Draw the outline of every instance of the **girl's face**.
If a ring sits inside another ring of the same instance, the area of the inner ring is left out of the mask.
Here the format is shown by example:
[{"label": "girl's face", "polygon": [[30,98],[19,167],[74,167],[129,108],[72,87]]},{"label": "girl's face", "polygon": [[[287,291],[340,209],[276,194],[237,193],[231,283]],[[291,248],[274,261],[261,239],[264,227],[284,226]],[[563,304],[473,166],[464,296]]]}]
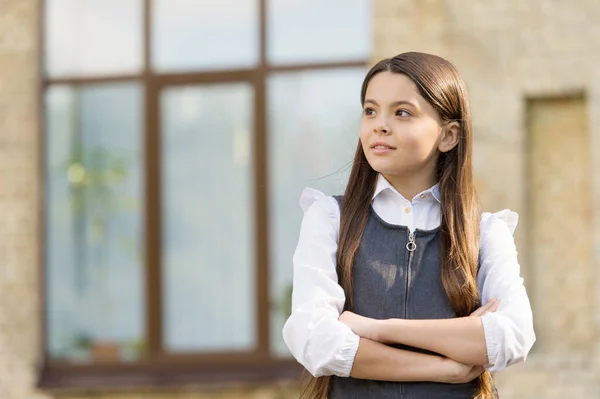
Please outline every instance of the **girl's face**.
[{"label": "girl's face", "polygon": [[425,173],[435,177],[435,168],[439,151],[448,151],[447,138],[438,113],[419,93],[414,83],[405,75],[384,71],[375,75],[368,84],[365,97],[361,122],[360,137],[363,150],[369,163],[374,170],[388,176]]}]

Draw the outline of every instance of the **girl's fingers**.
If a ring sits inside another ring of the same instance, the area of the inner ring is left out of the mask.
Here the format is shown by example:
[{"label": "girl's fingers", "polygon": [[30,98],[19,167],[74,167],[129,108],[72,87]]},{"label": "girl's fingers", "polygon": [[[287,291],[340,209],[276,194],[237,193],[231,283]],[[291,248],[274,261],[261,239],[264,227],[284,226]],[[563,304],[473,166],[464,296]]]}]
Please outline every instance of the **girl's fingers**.
[{"label": "girl's fingers", "polygon": [[475,310],[471,315],[474,316],[481,316],[485,313],[487,309],[490,305],[489,301],[488,303]]},{"label": "girl's fingers", "polygon": [[493,303],[488,311],[490,312],[494,312],[498,309],[500,302],[498,299],[493,299]]},{"label": "girl's fingers", "polygon": [[476,310],[470,315],[475,316],[482,316],[488,313],[489,312],[494,312],[498,309],[499,302],[497,299],[493,299],[487,302],[487,303]]},{"label": "girl's fingers", "polygon": [[485,371],[483,367],[481,366],[474,366],[469,373],[468,378],[467,376],[466,382],[470,382],[477,378]]}]

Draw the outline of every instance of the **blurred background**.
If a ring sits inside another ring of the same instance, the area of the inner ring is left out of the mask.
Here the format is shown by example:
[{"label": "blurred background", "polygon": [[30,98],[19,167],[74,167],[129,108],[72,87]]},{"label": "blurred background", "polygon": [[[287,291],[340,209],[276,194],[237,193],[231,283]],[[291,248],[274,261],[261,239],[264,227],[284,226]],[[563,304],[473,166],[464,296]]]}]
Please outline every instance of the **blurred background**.
[{"label": "blurred background", "polygon": [[516,236],[522,272],[532,302],[538,340],[526,363],[508,369],[497,376],[501,398],[600,398],[600,16],[600,1],[505,0],[0,0],[0,399],[112,399],[297,398],[300,370],[282,342],[281,329],[290,309],[292,262],[302,214],[297,201],[304,186],[335,194],[342,193],[358,138],[360,84],[369,66],[380,59],[411,50],[435,53],[452,61],[461,71],[470,91],[475,137],[475,172],[480,196],[487,212],[510,208],[521,214]]}]

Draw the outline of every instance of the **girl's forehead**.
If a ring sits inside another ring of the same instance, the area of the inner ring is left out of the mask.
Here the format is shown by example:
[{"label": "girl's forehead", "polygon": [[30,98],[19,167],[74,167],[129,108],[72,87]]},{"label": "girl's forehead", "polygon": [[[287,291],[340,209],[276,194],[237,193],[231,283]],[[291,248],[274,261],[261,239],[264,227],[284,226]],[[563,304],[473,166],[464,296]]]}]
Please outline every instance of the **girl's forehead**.
[{"label": "girl's forehead", "polygon": [[377,74],[372,78],[368,84],[366,92],[365,99],[373,99],[379,102],[413,101],[421,104],[424,100],[419,93],[415,84],[409,77],[403,74],[395,73],[385,71]]}]

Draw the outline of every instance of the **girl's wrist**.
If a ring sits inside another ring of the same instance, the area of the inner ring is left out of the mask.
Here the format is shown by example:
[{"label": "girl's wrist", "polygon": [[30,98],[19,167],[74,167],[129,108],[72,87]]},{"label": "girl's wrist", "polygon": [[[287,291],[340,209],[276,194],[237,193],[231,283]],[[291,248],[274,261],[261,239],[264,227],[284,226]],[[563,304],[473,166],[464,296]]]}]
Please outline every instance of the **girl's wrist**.
[{"label": "girl's wrist", "polygon": [[438,372],[436,378],[434,382],[445,383],[451,383],[456,376],[456,366],[450,359],[439,356],[435,356],[436,360],[436,366],[435,368]]},{"label": "girl's wrist", "polygon": [[439,370],[438,380],[435,382],[448,383],[454,383],[457,378],[460,371],[459,363],[456,362],[451,359],[439,356],[435,356],[438,358],[439,366],[438,370]]},{"label": "girl's wrist", "polygon": [[387,320],[373,319],[372,322],[372,330],[371,328],[372,334],[371,332],[372,337],[369,337],[373,340],[381,343],[385,343],[384,340],[384,333],[386,325]]},{"label": "girl's wrist", "polygon": [[397,323],[401,320],[397,319],[385,319],[381,320],[375,320],[373,330],[373,339],[378,342],[385,344],[396,342],[390,338],[390,330],[394,327],[396,327],[391,325]]},{"label": "girl's wrist", "polygon": [[386,344],[393,343],[398,343],[398,341],[391,338],[395,335],[397,336],[404,320],[402,319],[385,319],[381,320],[377,320],[376,326],[374,328],[375,333],[375,337],[378,342]]}]

